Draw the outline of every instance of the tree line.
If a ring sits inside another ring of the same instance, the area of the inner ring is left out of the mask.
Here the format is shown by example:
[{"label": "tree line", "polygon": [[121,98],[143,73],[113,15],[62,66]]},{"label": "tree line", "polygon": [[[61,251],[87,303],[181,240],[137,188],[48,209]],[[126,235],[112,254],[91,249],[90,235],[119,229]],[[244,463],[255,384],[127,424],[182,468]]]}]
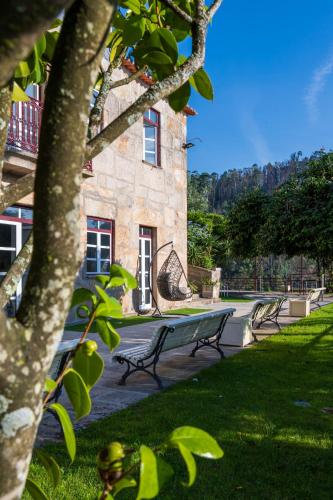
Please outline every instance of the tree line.
[{"label": "tree line", "polygon": [[244,189],[237,199],[225,214],[211,214],[202,210],[189,210],[189,262],[203,267],[216,266],[228,267],[232,259],[244,260],[274,255],[278,256],[283,255],[290,259],[296,256],[304,256],[316,263],[318,272],[332,271],[333,219],[333,153],[321,151],[313,155],[284,182],[269,193],[263,186]]},{"label": "tree line", "polygon": [[310,161],[320,156],[323,151],[318,151],[314,153],[309,157],[303,156],[301,151],[292,154],[288,160],[267,164],[261,167],[254,163],[251,167],[240,169],[229,169],[221,174],[193,171],[189,171],[188,176],[188,202],[189,210],[200,210],[221,213],[226,213],[237,199],[248,190],[252,190],[256,188],[260,188],[266,193],[271,193],[279,186],[288,180],[289,177],[300,173],[306,169]]}]

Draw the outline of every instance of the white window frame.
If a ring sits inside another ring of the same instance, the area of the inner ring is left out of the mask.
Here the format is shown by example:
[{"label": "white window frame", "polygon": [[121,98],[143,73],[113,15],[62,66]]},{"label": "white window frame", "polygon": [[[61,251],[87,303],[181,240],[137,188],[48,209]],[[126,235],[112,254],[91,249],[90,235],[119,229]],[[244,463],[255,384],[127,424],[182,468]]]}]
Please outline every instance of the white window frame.
[{"label": "white window frame", "polygon": [[[160,113],[154,109],[150,109],[147,111],[148,115],[147,119],[152,121],[151,128],[155,129],[154,130],[154,138],[146,137],[146,130],[148,124],[145,121],[145,115],[143,118],[143,161],[150,164],[154,166],[159,166],[160,162],[160,157],[159,159],[160,151],[159,152],[160,144],[160,140],[159,136],[160,132]],[[154,151],[146,150],[146,141],[154,143]],[[154,162],[152,162],[146,158],[146,154],[154,154]],[[157,115],[158,121],[154,122],[150,117],[152,112]]]},{"label": "white window frame", "polygon": [[[87,266],[86,267],[86,275],[91,276],[99,274],[109,275],[109,270],[106,271],[102,269],[105,262],[112,264],[112,259],[113,239],[112,241],[113,233],[113,220],[100,219],[96,217],[91,217],[87,216],[87,222],[88,224],[88,219],[92,219],[98,221],[98,226],[96,229],[87,227],[87,242],[86,244],[87,248],[96,248],[96,258],[86,256],[86,262],[91,261],[96,263],[97,271],[88,271]],[[110,231],[104,231],[99,228],[101,222],[107,222],[111,224],[111,228]],[[88,233],[96,234],[96,244],[88,243]],[[102,244],[102,235],[109,236],[110,244],[107,246]],[[103,249],[109,249],[109,258],[107,259],[102,258],[101,254]]]}]

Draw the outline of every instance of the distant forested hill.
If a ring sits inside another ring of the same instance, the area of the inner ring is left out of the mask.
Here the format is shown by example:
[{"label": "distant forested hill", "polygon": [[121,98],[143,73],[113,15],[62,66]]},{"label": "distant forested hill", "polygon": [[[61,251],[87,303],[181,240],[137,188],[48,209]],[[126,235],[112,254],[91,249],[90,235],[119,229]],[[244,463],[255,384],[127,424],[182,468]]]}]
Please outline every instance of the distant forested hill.
[{"label": "distant forested hill", "polygon": [[[280,162],[269,163],[261,167],[255,164],[248,168],[227,170],[220,175],[216,173],[198,173],[197,171],[189,172],[188,177],[188,209],[222,213],[227,212],[240,195],[247,191],[255,189],[257,187],[261,187],[264,192],[271,193],[275,188],[283,183],[291,176],[307,168],[309,157],[303,157],[301,152],[292,154],[288,160]],[[310,158],[317,157],[320,152],[315,152]]]}]

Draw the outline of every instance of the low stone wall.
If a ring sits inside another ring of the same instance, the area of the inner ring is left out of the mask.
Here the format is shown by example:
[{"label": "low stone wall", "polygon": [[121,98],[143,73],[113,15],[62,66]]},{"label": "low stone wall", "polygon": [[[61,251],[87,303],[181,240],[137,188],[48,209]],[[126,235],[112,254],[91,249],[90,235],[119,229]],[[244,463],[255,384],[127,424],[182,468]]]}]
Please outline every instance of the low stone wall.
[{"label": "low stone wall", "polygon": [[219,289],[221,280],[221,268],[217,268],[209,270],[201,267],[195,266],[188,264],[188,279],[190,283],[194,283],[198,288],[199,295],[202,290],[202,285],[201,283],[203,279],[209,279],[213,281],[217,281],[219,283],[216,285]]}]

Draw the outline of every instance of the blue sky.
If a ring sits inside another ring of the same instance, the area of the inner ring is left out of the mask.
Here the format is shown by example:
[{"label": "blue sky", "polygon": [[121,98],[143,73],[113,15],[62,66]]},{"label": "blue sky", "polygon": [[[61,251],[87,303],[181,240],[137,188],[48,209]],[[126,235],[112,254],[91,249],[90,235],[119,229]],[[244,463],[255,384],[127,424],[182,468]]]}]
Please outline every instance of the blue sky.
[{"label": "blue sky", "polygon": [[199,115],[188,120],[188,140],[198,136],[203,142],[196,141],[196,146],[188,151],[189,169],[220,173],[227,169],[248,167],[255,163],[261,164],[287,159],[292,152],[301,151],[306,155],[323,146],[328,149],[333,147],[333,0],[224,0],[209,32],[205,67],[211,77],[215,92],[214,102],[206,101],[194,92],[190,102]]}]

